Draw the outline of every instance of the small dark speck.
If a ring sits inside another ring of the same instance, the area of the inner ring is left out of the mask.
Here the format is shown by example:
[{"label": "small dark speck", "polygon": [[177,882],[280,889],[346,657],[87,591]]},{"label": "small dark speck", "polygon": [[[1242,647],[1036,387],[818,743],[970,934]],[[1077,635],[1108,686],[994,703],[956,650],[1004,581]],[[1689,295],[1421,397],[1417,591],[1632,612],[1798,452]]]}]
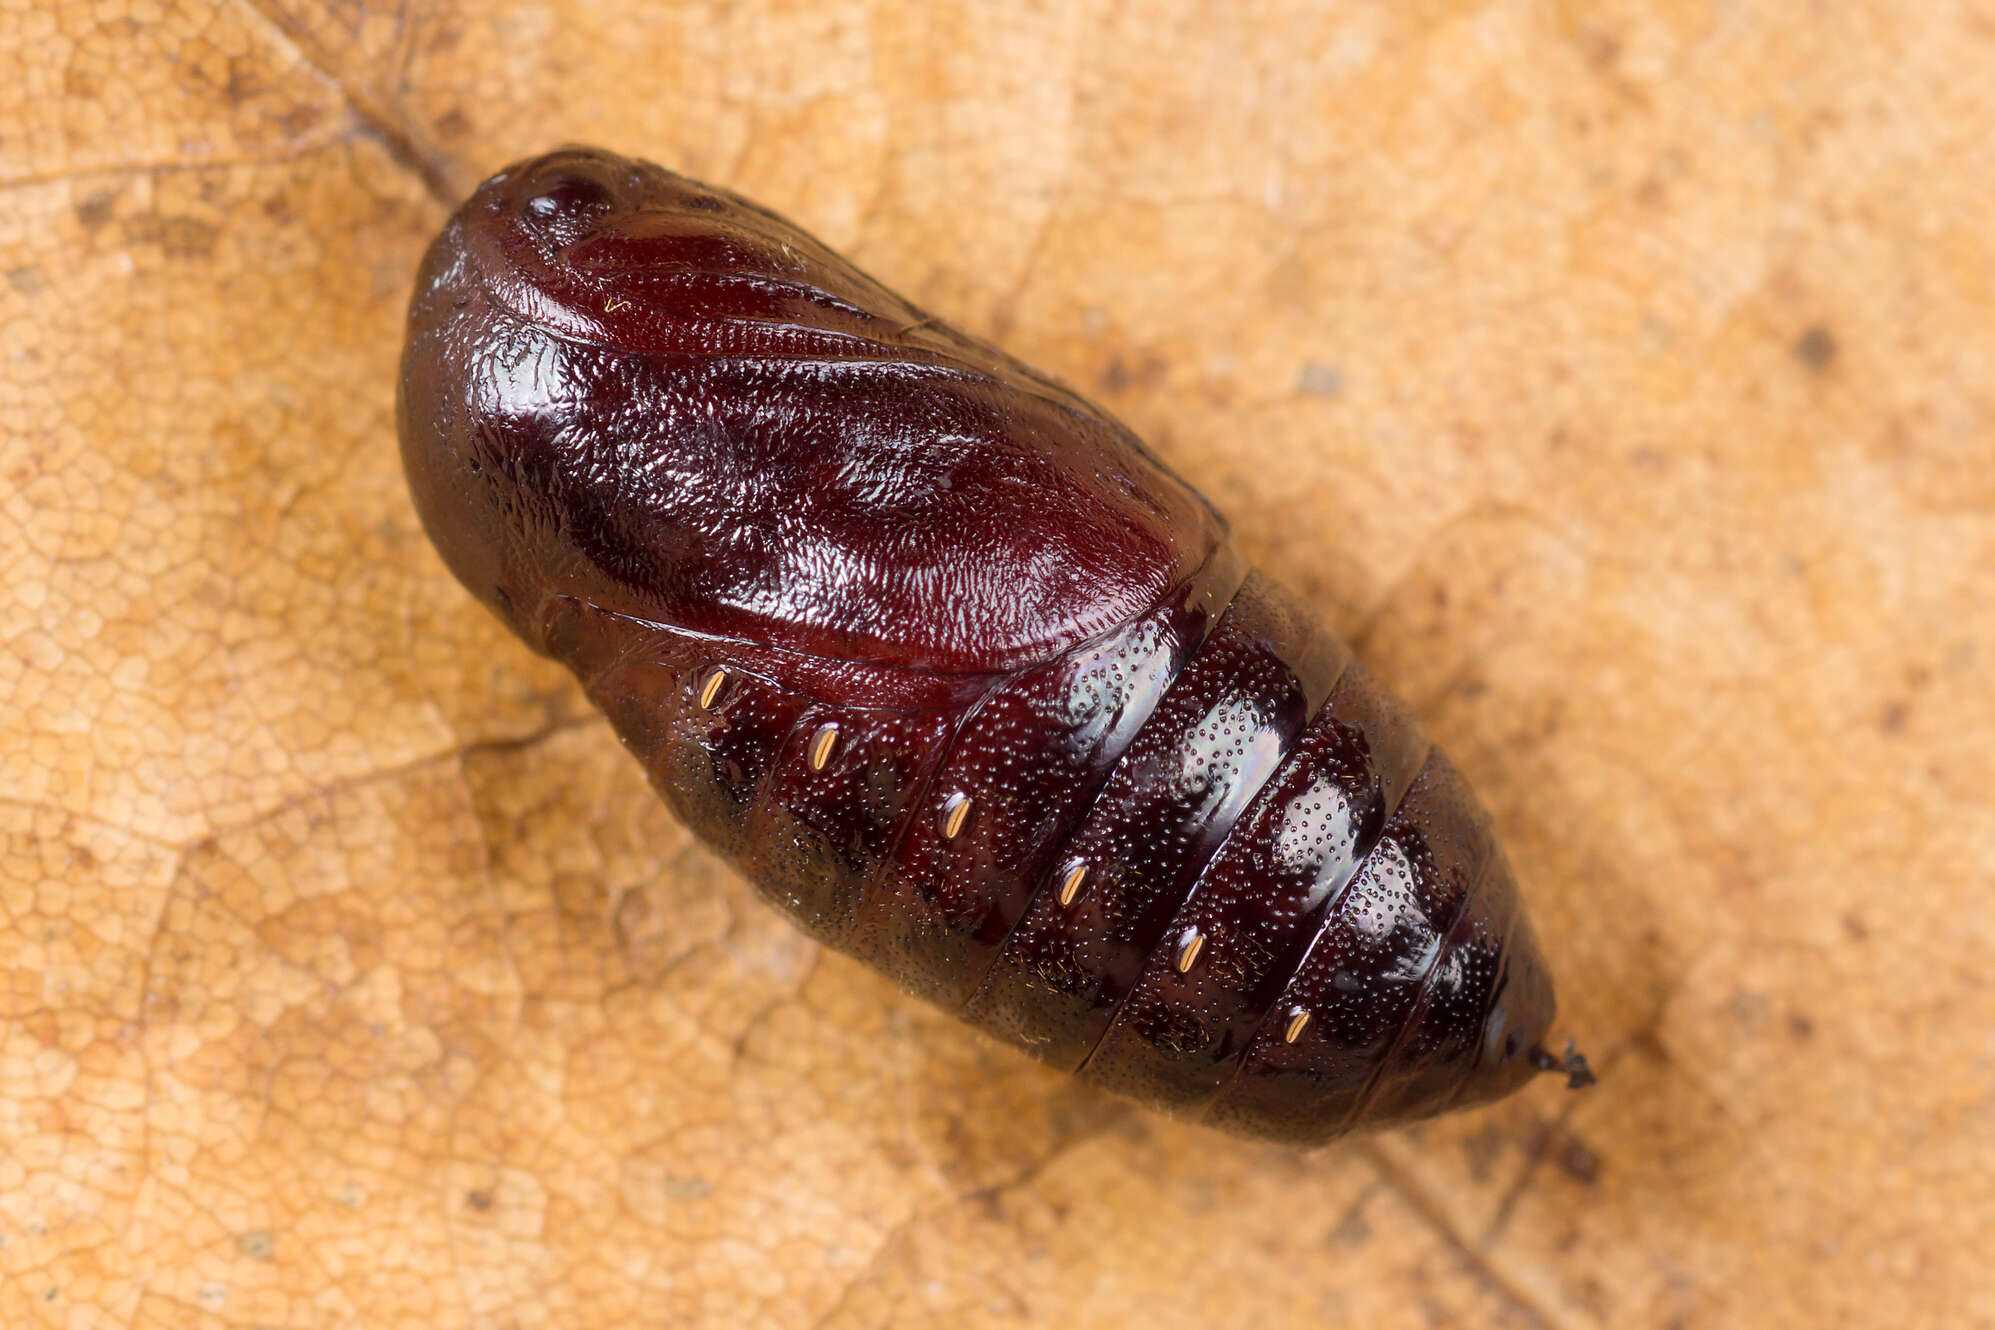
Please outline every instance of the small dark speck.
[{"label": "small dark speck", "polygon": [[127,239],[131,243],[157,245],[166,257],[177,259],[204,259],[212,253],[219,235],[219,228],[213,223],[193,217],[180,216],[170,217],[153,214],[142,214],[133,218],[125,227]]},{"label": "small dark speck", "polygon": [[239,1233],[235,1239],[235,1244],[240,1254],[255,1260],[268,1262],[274,1259],[274,1237],[268,1229],[259,1229]]},{"label": "small dark speck", "polygon": [[1111,358],[1101,374],[1100,383],[1107,393],[1119,395],[1133,386],[1148,390],[1161,386],[1166,376],[1167,366],[1162,359],[1154,355],[1143,355],[1132,368],[1120,355]]},{"label": "small dark speck", "polygon": [[465,1199],[467,1204],[472,1208],[479,1211],[490,1210],[495,1200],[490,1192],[482,1190],[474,1190],[467,1193]]},{"label": "small dark speck", "polygon": [[1862,920],[1853,914],[1844,914],[1841,919],[1841,923],[1844,934],[1851,942],[1862,942],[1868,940],[1869,930]]},{"label": "small dark speck", "polygon": [[75,213],[79,223],[85,231],[95,231],[104,225],[111,217],[115,194],[111,191],[105,190],[92,193],[75,206]]},{"label": "small dark speck", "polygon": [[1335,397],[1341,393],[1344,381],[1341,371],[1335,366],[1318,362],[1306,362],[1298,372],[1297,389],[1303,394],[1312,396]]},{"label": "small dark speck", "polygon": [[275,123],[287,137],[300,137],[309,131],[318,120],[323,112],[310,102],[293,106],[273,116]]},{"label": "small dark speck", "polygon": [[233,105],[243,105],[265,91],[264,85],[250,70],[232,65],[229,76],[224,85],[224,93]]},{"label": "small dark speck", "polygon": [[695,1176],[668,1175],[664,1180],[663,1189],[668,1198],[683,1200],[698,1200],[707,1198],[713,1193],[712,1185],[702,1178]]},{"label": "small dark speck", "polygon": [[1575,1180],[1590,1187],[1598,1181],[1600,1163],[1597,1155],[1581,1141],[1573,1139],[1566,1142],[1563,1149],[1558,1153],[1557,1161],[1562,1170]]},{"label": "small dark speck", "polygon": [[1217,1201],[1217,1193],[1212,1183],[1202,1178],[1185,1179],[1180,1188],[1181,1202],[1187,1210],[1198,1213],[1210,1212],[1215,1208]]},{"label": "small dark speck", "polygon": [[1807,329],[1794,343],[1793,352],[1806,368],[1815,373],[1821,373],[1827,370],[1837,357],[1838,345],[1833,333],[1824,325],[1814,325]]},{"label": "small dark speck", "polygon": [[1741,989],[1734,992],[1728,1005],[1734,1021],[1749,1033],[1763,1032],[1769,1014],[1770,1002],[1764,995],[1748,990]]},{"label": "small dark speck", "polygon": [[1907,709],[1904,703],[1894,701],[1884,707],[1879,718],[1879,727],[1882,732],[1889,735],[1902,734],[1906,725]]},{"label": "small dark speck", "polygon": [[24,295],[35,295],[46,285],[41,269],[34,265],[27,265],[11,269],[7,275],[9,282],[16,291]]},{"label": "small dark speck", "polygon": [[1492,1123],[1465,1138],[1462,1144],[1467,1156],[1468,1167],[1471,1178],[1478,1182],[1486,1181],[1492,1176],[1495,1164],[1503,1151],[1505,1140],[1502,1130]]},{"label": "small dark speck", "polygon": [[1331,1232],[1330,1237],[1334,1242],[1351,1246],[1362,1246],[1371,1236],[1372,1230],[1362,1211],[1362,1203],[1351,1208]]},{"label": "small dark speck", "polygon": [[1808,1040],[1814,1038],[1815,1028],[1812,1019],[1804,1013],[1796,1012],[1788,1016],[1788,1026],[1791,1033],[1798,1040]]}]

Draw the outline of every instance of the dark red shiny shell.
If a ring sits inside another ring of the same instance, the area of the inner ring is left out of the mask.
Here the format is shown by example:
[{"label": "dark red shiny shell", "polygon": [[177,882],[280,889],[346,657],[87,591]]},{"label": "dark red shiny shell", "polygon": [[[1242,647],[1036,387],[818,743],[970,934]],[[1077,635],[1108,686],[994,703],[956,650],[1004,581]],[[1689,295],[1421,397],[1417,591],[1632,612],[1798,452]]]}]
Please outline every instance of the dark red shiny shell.
[{"label": "dark red shiny shell", "polygon": [[1455,769],[1309,610],[1237,559],[1220,516],[1116,421],[1058,384],[912,308],[787,222],[731,194],[604,152],[569,148],[496,174],[453,217],[428,253],[411,308],[398,409],[404,462],[425,527],[455,574],[529,643],[570,665],[676,812],[810,933],[995,1035],[1105,1088],[1236,1131],[1303,1142],[1498,1097],[1549,1060],[1537,1046],[1554,1010],[1551,986],[1487,818]]}]

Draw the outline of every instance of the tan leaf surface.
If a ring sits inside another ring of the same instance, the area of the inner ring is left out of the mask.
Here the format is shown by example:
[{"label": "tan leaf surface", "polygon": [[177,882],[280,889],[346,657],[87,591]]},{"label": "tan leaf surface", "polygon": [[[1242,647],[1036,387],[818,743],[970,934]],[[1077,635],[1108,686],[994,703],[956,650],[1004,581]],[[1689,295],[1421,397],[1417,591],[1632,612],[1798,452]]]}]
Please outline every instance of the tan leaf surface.
[{"label": "tan leaf surface", "polygon": [[[16,0],[0,7],[0,1315],[17,1327],[1178,1327],[1995,1326],[1995,242],[1995,11],[1982,3],[1436,0],[1160,4],[696,3]],[[913,296],[1101,396],[1230,512],[1251,554],[1313,597],[1415,704],[1491,802],[1560,976],[1565,1023],[1605,1073],[1585,1097],[1546,1083],[1491,1111],[1303,1156],[1152,1119],[1027,1064],[795,936],[674,824],[560,672],[532,658],[454,586],[419,531],[398,471],[390,412],[402,310],[416,260],[455,191],[514,157],[572,138],[641,154],[768,201]]]}]

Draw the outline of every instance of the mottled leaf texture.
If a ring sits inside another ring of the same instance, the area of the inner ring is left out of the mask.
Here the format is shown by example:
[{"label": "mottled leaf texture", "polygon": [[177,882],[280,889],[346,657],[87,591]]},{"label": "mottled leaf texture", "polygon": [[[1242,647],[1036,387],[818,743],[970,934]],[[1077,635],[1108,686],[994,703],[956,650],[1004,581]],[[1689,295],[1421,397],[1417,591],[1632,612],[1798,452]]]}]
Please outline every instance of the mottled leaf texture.
[{"label": "mottled leaf texture", "polygon": [[[0,6],[0,1091],[0,1325],[525,1330],[674,1327],[1988,1326],[1995,1316],[1995,459],[1995,13],[1976,3],[1435,3],[655,4],[45,0]],[[1489,805],[1599,1088],[1574,1097],[1549,1078],[1492,1109],[1306,1156],[1148,1117],[997,1048],[796,934],[676,824],[577,690],[461,591],[421,535],[395,456],[394,368],[414,265],[459,191],[501,164],[568,139],[604,144],[766,201],[914,300],[1099,397],[1233,518],[1244,556],[1303,593],[1410,704]]]}]

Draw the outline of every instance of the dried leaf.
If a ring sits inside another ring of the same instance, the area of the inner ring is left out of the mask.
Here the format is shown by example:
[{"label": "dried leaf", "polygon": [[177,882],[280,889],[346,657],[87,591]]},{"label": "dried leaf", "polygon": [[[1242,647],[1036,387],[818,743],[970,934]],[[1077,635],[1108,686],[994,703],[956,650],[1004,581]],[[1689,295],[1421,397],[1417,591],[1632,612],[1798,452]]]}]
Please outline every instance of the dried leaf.
[{"label": "dried leaf", "polygon": [[[59,3],[0,19],[0,1133],[0,1323],[10,1326],[923,1327],[1995,1325],[1995,882],[1995,610],[1993,29],[1972,5],[1416,4],[680,4]],[[508,160],[563,140],[597,141],[730,186],[790,213],[907,293],[1101,396],[1229,511],[1251,554],[1314,598],[1418,707],[1490,801],[1561,979],[1565,1021],[1604,1072],[1585,1097],[1545,1083],[1490,1111],[1301,1157],[1145,1117],[978,1040],[790,931],[669,819],[565,677],[528,655],[458,589],[424,542],[400,478],[390,416],[403,301],[452,193]]]}]

